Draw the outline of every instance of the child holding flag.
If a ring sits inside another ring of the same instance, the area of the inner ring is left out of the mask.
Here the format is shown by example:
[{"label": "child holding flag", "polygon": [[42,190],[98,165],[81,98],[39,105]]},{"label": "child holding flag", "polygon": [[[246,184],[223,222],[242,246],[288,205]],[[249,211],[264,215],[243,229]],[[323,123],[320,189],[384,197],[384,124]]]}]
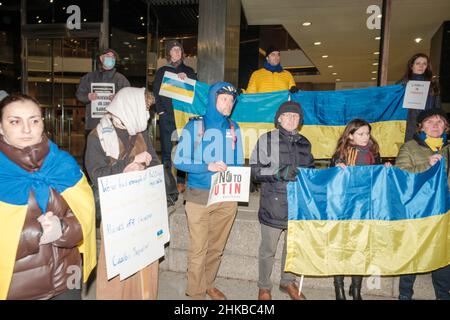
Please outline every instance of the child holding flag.
[{"label": "child holding flag", "polygon": [[[346,166],[367,165],[372,165],[381,164],[381,160],[379,152],[379,146],[375,139],[371,136],[371,127],[369,123],[361,119],[354,119],[348,123],[344,131],[338,142],[336,150],[332,158],[331,166],[336,166],[345,169]],[[352,282],[350,286],[349,293],[353,298],[355,300],[362,300],[361,293],[362,276],[356,276],[352,276]],[[334,283],[336,296],[336,300],[345,300],[344,279],[343,275],[334,276]],[[390,163],[386,163],[387,167],[391,165]]]}]

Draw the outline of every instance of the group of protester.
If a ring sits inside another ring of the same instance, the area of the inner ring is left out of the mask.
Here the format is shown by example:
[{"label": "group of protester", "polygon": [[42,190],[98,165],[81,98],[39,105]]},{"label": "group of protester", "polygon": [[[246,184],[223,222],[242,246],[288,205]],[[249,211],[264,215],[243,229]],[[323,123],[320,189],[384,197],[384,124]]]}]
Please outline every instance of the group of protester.
[{"label": "group of protester", "polygon": [[[223,252],[237,212],[237,202],[223,202],[206,206],[213,173],[226,171],[229,166],[244,166],[240,126],[230,118],[239,91],[230,83],[220,82],[210,87],[206,114],[189,120],[184,128],[172,160],[172,133],[176,130],[172,100],[158,95],[164,71],[176,72],[180,79],[196,79],[193,70],[183,64],[183,48],[178,41],[170,41],[166,48],[168,64],[157,71],[153,91],[131,87],[126,78],[114,69],[117,53],[108,48],[100,55],[101,69],[82,77],[76,97],[87,105],[86,114],[87,143],[85,157],[85,168],[93,187],[92,192],[84,175],[72,157],[59,149],[46,137],[39,102],[24,94],[6,96],[0,103],[0,202],[3,217],[0,226],[0,245],[3,254],[0,259],[0,299],[81,299],[81,276],[73,282],[71,267],[79,267],[86,281],[95,264],[95,231],[94,198],[98,198],[97,178],[116,174],[142,170],[161,163],[148,137],[147,129],[151,106],[156,103],[156,112],[159,116],[163,166],[171,171],[172,164],[182,173],[178,174],[178,192],[184,192],[185,207],[189,231],[188,269],[186,294],[194,299],[226,299],[226,295],[214,285]],[[299,168],[315,168],[310,142],[298,132],[304,118],[301,104],[288,101],[281,104],[274,117],[275,129],[260,137],[250,159],[252,181],[261,185],[259,216],[261,227],[261,241],[259,249],[259,300],[271,300],[272,283],[271,278],[279,237],[287,228],[288,215],[287,184],[296,180]],[[410,110],[408,117],[406,143],[401,147],[395,166],[411,172],[423,172],[439,161],[449,161],[450,148],[446,136],[449,126],[446,114],[439,108],[439,93],[427,56],[419,54],[411,58],[402,84],[412,80],[426,80],[432,83],[426,109],[420,113]],[[97,299],[140,299],[157,297],[158,260],[125,280],[107,279],[104,243],[102,239],[97,268]],[[371,134],[371,125],[363,119],[354,119],[348,123],[337,144],[331,165],[339,167],[382,164],[378,146]],[[292,75],[281,67],[279,50],[271,46],[266,52],[265,66],[252,75],[246,93],[269,92],[279,90],[297,91]],[[89,88],[91,82],[114,82],[117,90],[104,116],[97,120],[90,118],[89,105],[96,97]],[[280,289],[296,301],[305,299],[296,284],[296,275],[285,271],[286,241],[282,251]],[[432,272],[433,283],[437,299],[450,299],[450,266]],[[415,275],[400,276],[400,299],[412,299]],[[349,292],[354,299],[361,299],[362,276],[354,275]],[[335,275],[336,299],[345,299],[344,276]],[[143,288],[144,281],[151,283],[150,293],[145,296]],[[214,132],[221,140],[211,139],[208,132]],[[269,150],[275,138],[277,142],[277,150]],[[216,151],[207,155],[201,151],[209,149]],[[409,137],[408,130],[415,132]]]}]

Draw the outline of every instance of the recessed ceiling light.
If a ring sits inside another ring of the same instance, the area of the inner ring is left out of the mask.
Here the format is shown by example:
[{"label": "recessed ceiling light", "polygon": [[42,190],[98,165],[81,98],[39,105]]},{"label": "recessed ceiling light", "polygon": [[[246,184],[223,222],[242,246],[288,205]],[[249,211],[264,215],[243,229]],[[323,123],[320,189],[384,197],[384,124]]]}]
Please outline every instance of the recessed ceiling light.
[{"label": "recessed ceiling light", "polygon": [[416,43],[420,43],[423,39],[421,38],[417,38],[414,40]]},{"label": "recessed ceiling light", "polygon": [[143,20],[145,18],[142,16],[141,15],[140,20]]},{"label": "recessed ceiling light", "polygon": [[328,55],[323,55],[322,58],[328,58]]},{"label": "recessed ceiling light", "polygon": [[370,79],[372,80],[376,80],[378,79],[374,77],[372,78]]},{"label": "recessed ceiling light", "polygon": [[380,40],[382,38],[379,36],[374,38],[376,39],[374,40]]},{"label": "recessed ceiling light", "polygon": [[331,74],[333,75],[337,75],[337,73],[335,72],[333,73]]},{"label": "recessed ceiling light", "polygon": [[320,42],[314,42],[314,45],[317,46],[323,44]]},{"label": "recessed ceiling light", "polygon": [[87,20],[85,17],[83,21],[86,22]]},{"label": "recessed ceiling light", "polygon": [[310,22],[305,22],[301,24],[304,26],[311,26],[312,23]]},{"label": "recessed ceiling light", "polygon": [[342,80],[338,78],[337,80],[336,78],[336,82],[338,82]]},{"label": "recessed ceiling light", "polygon": [[42,21],[43,20],[38,20],[38,23],[41,23]]},{"label": "recessed ceiling light", "polygon": [[377,62],[372,63],[373,66],[378,66],[380,64]]},{"label": "recessed ceiling light", "polygon": [[373,52],[374,55],[379,55],[381,53],[379,52]]},{"label": "recessed ceiling light", "polygon": [[380,14],[376,17],[378,18],[382,18],[382,14]]},{"label": "recessed ceiling light", "polygon": [[375,71],[370,72],[373,74],[377,74],[379,72]]},{"label": "recessed ceiling light", "polygon": [[329,65],[328,68],[333,68],[333,65]]}]

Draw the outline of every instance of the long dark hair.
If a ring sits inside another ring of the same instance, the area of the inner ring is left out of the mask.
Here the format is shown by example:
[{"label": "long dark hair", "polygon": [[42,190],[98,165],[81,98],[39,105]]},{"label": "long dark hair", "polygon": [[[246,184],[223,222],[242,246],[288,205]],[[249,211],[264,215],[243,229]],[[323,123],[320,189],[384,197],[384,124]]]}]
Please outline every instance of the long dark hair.
[{"label": "long dark hair", "polygon": [[415,62],[418,58],[425,58],[427,61],[427,67],[424,73],[424,77],[426,81],[431,81],[430,88],[431,95],[435,96],[439,95],[439,85],[435,78],[433,76],[432,66],[429,58],[426,54],[422,53],[418,53],[414,55],[408,60],[408,61],[406,70],[401,82],[405,83],[411,80],[413,73],[412,69]]},{"label": "long dark hair", "polygon": [[[335,153],[333,156],[333,159],[338,159],[347,160],[348,155],[349,151],[352,146],[350,136],[350,134],[354,134],[359,128],[366,126],[369,128],[369,134],[372,129],[370,124],[366,121],[362,119],[353,119],[346,126],[342,135],[339,139],[337,145]],[[370,135],[369,146],[372,153],[375,158],[379,153],[379,146],[375,139]]]},{"label": "long dark hair", "polygon": [[39,102],[34,98],[25,94],[18,93],[16,94],[12,94],[4,98],[0,103],[0,121],[2,120],[4,108],[8,105],[14,102],[19,101],[23,102],[30,101],[34,103],[38,106],[42,113]]}]

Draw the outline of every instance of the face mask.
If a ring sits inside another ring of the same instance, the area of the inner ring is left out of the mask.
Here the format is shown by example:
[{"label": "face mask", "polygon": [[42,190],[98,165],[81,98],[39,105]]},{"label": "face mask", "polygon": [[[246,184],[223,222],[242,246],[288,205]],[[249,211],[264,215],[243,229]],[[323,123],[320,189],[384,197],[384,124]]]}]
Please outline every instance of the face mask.
[{"label": "face mask", "polygon": [[105,57],[103,63],[104,69],[108,70],[112,69],[115,65],[115,58],[111,57]]}]

